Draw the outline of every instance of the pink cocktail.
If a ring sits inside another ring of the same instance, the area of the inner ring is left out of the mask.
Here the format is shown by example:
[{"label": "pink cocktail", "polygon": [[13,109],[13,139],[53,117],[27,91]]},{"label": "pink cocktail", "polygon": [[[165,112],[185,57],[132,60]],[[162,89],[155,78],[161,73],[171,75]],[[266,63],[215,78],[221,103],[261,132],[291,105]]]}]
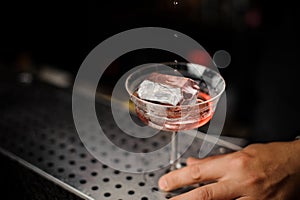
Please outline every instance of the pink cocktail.
[{"label": "pink cocktail", "polygon": [[205,66],[189,63],[168,63],[164,64],[152,64],[139,69],[129,75],[126,81],[126,88],[134,105],[137,116],[146,124],[157,129],[172,132],[172,140],[170,162],[172,169],[176,168],[177,152],[177,145],[176,134],[181,130],[188,130],[197,128],[206,124],[212,118],[215,111],[218,100],[225,89],[225,81],[219,73]]}]

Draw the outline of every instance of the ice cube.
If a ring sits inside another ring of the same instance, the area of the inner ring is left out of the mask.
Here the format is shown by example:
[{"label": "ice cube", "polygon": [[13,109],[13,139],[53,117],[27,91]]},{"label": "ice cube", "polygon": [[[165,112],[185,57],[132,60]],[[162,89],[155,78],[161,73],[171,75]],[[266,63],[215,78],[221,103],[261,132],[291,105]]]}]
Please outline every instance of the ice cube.
[{"label": "ice cube", "polygon": [[183,98],[181,92],[180,88],[174,88],[168,85],[158,83],[147,80],[144,80],[140,85],[137,93],[140,98],[146,100],[158,102],[165,104],[177,105],[182,99]]},{"label": "ice cube", "polygon": [[168,75],[156,73],[151,73],[140,85],[137,94],[141,99],[158,102],[160,103],[174,105],[174,106],[179,105],[191,105],[197,103],[197,96],[199,91],[199,87],[197,83],[191,79],[183,77]]}]

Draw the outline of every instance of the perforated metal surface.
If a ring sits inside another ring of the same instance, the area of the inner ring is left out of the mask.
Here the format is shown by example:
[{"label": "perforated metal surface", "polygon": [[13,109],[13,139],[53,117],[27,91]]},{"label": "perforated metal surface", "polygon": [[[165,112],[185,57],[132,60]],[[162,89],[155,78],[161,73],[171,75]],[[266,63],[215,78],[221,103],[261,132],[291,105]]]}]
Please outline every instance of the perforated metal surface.
[{"label": "perforated metal surface", "polygon": [[[165,193],[158,190],[157,183],[158,178],[166,172],[167,168],[163,168],[157,164],[160,169],[149,173],[127,173],[119,171],[101,163],[88,152],[80,141],[73,123],[71,105],[71,95],[70,91],[65,91],[42,84],[34,85],[8,85],[5,90],[0,93],[11,95],[2,96],[4,102],[1,106],[0,121],[0,146],[66,183],[76,189],[95,199],[129,200],[134,199],[140,200],[155,199],[169,199],[173,194]],[[136,152],[150,152],[164,145],[170,141],[171,134],[158,134],[148,139],[136,138],[127,136],[120,131],[115,125],[111,119],[111,115],[109,107],[101,103],[97,103],[97,112],[99,116],[99,121],[109,139],[118,146],[129,151]],[[133,162],[126,162],[128,154],[124,153],[122,157],[111,157],[114,162],[128,169],[133,169],[140,172]],[[197,156],[201,140],[195,139],[192,145],[184,154],[183,159],[189,156]],[[104,144],[91,147],[92,151],[98,151],[104,157],[114,155],[114,149],[107,149]],[[216,146],[211,154],[217,154],[229,152],[230,150]],[[87,125],[87,133],[92,128]],[[93,136],[89,140],[94,141]]]}]

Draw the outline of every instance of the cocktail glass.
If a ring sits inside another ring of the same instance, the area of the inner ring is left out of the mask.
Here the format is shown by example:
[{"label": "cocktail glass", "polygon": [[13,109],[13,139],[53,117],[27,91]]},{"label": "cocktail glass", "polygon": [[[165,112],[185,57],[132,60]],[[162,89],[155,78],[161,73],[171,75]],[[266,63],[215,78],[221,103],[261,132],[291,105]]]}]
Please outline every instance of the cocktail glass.
[{"label": "cocktail glass", "polygon": [[[170,156],[170,171],[181,167],[180,166],[179,157],[177,151],[177,147],[178,143],[176,134],[180,134],[180,131],[185,130],[189,130],[198,128],[208,123],[213,116],[219,99],[225,89],[225,82],[222,76],[216,71],[208,67],[192,63],[186,63],[170,62],[172,63],[150,64],[142,67],[130,74],[126,80],[126,88],[130,96],[131,101],[134,103],[137,116],[146,124],[154,128],[172,133]],[[189,78],[196,82],[200,89],[198,94],[196,103],[180,105],[175,105],[164,104],[157,102],[149,101],[139,98],[137,91],[141,83],[152,73],[156,73],[161,74]]]}]

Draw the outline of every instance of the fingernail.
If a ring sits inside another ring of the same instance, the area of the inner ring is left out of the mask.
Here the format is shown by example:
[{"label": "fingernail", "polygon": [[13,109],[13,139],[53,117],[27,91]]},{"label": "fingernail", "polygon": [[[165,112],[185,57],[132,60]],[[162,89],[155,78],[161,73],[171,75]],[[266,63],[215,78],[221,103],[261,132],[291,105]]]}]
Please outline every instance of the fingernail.
[{"label": "fingernail", "polygon": [[159,188],[163,190],[166,190],[168,186],[166,180],[163,178],[160,179],[158,185],[159,183]]}]

